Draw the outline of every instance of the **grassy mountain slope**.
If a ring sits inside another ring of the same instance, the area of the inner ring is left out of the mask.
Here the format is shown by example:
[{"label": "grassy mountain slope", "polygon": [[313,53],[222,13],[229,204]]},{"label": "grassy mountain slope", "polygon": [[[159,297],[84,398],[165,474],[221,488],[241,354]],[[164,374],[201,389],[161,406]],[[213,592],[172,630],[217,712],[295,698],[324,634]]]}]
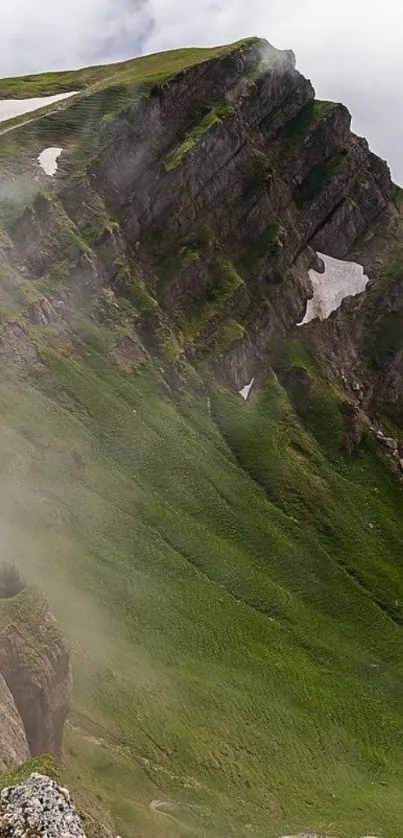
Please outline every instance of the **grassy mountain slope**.
[{"label": "grassy mountain slope", "polygon": [[[365,443],[355,460],[346,460],[337,452],[341,424],[340,399],[315,372],[318,402],[305,428],[279,381],[270,379],[250,405],[224,390],[212,390],[212,422],[194,373],[189,369],[186,393],[175,396],[152,361],[128,376],[92,340],[54,351],[50,334],[41,347],[42,367],[29,383],[1,374],[2,526],[8,551],[34,580],[41,579],[73,642],[76,685],[74,710],[67,746],[67,777],[72,784],[84,784],[105,795],[116,815],[122,835],[145,834],[243,834],[250,822],[257,834],[271,836],[301,827],[332,830],[346,837],[362,830],[396,836],[403,814],[401,800],[401,609],[403,525],[399,516],[401,489]],[[148,811],[153,799],[172,803],[172,817]],[[297,350],[293,345],[281,359],[282,369]]]},{"label": "grassy mountain slope", "polygon": [[[81,305],[71,329],[23,323],[31,348],[25,351],[17,332],[14,357],[0,356],[0,527],[4,554],[45,590],[72,643],[75,678],[74,705],[67,733],[64,778],[71,786],[84,786],[108,802],[123,838],[279,835],[304,829],[350,838],[368,833],[396,838],[403,822],[402,781],[403,523],[401,513],[402,487],[365,434],[354,458],[343,454],[348,427],[345,396],[329,384],[304,343],[290,338],[280,348],[274,369],[249,403],[218,384],[208,368],[148,356],[130,373],[116,353],[117,323],[98,321],[89,302]],[[76,141],[79,124],[85,120],[84,146],[96,125],[146,86],[160,81],[207,53],[183,51],[119,66],[1,83],[1,95],[47,94],[90,85],[83,98],[0,138],[1,173],[23,169],[36,158],[41,142]],[[50,283],[1,272],[2,337],[11,320],[19,327],[25,309]],[[295,367],[312,381],[308,394],[294,390]]]},{"label": "grassy mountain slope", "polygon": [[212,48],[188,48],[149,55],[115,64],[100,65],[73,71],[54,72],[1,79],[1,98],[22,98],[34,96],[45,96],[77,90],[87,90],[91,86],[107,87],[117,83],[144,84],[148,82],[154,84],[160,81],[164,81],[181,71],[211,57],[219,56],[237,48],[238,44]]},{"label": "grassy mountain slope", "polygon": [[[49,96],[76,91],[78,96],[74,97],[73,104],[67,100],[21,116],[0,124],[0,135],[13,127],[22,126],[26,123],[30,125],[30,137],[24,136],[25,142],[33,137],[32,123],[36,124],[39,133],[62,136],[76,135],[82,125],[88,127],[88,122],[94,123],[96,119],[106,119],[124,107],[134,102],[157,84],[163,84],[177,74],[210,58],[223,57],[247,41],[214,48],[190,48],[159,53],[130,60],[116,64],[96,66],[73,71],[55,72],[0,79],[0,99],[21,99],[33,97]],[[47,117],[45,124],[41,124],[42,117]]]}]

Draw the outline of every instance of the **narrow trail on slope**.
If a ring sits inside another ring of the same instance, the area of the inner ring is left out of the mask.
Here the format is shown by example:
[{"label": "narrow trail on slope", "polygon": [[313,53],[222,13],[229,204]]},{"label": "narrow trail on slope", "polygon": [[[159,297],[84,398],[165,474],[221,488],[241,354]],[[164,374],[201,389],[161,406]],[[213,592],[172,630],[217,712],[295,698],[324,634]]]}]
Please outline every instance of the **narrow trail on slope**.
[{"label": "narrow trail on slope", "polygon": [[[37,112],[78,95],[79,91],[70,91],[72,92],[45,97],[33,97],[30,99],[21,99],[23,100],[8,99],[0,100],[0,125],[23,116],[29,113],[36,113],[36,115],[15,124],[0,129],[0,136],[4,135],[16,129],[30,124],[42,118],[45,114]],[[22,110],[15,106],[21,104]],[[60,109],[56,107],[53,113]],[[50,109],[46,114],[51,113]],[[33,106],[33,102],[38,103]]]}]

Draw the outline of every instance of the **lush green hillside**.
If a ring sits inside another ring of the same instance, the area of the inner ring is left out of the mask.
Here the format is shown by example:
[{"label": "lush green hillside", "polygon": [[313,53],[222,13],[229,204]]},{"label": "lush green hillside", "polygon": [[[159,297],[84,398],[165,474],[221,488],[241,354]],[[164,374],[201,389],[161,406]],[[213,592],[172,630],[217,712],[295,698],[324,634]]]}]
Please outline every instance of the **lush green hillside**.
[{"label": "lush green hillside", "polygon": [[[352,461],[338,453],[342,425],[341,398],[317,376],[307,426],[303,425],[278,379],[267,380],[250,405],[224,390],[212,388],[212,422],[196,374],[188,368],[185,392],[175,396],[152,361],[126,375],[105,354],[105,336],[93,327],[72,347],[40,335],[43,364],[29,383],[1,373],[2,528],[6,553],[45,587],[72,640],[76,684],[73,716],[67,739],[67,777],[72,784],[86,784],[106,796],[118,818],[121,834],[242,835],[250,822],[257,834],[271,836],[299,828],[331,829],[346,837],[367,831],[395,837],[402,819],[401,603],[403,599],[401,489],[365,442]],[[172,802],[173,817],[148,811],[152,800]],[[295,352],[301,365],[301,349],[293,345],[280,360],[283,372]]]},{"label": "lush green hillside", "polygon": [[[303,830],[349,838],[370,834],[396,838],[403,822],[403,670],[403,543],[402,486],[363,425],[358,446],[350,446],[351,418],[347,397],[327,380],[301,336],[283,339],[273,366],[248,403],[218,382],[207,362],[166,359],[162,348],[149,354],[131,343],[141,307],[98,285],[83,300],[71,280],[76,263],[82,266],[105,235],[111,248],[118,225],[101,204],[103,227],[90,238],[66,216],[47,181],[44,216],[24,214],[35,226],[19,251],[12,220],[3,212],[0,225],[9,230],[0,240],[1,329],[0,334],[0,520],[3,555],[46,592],[73,645],[74,701],[67,732],[63,780],[98,794],[110,806],[122,838],[194,838],[255,835],[270,838]],[[140,92],[208,54],[193,50],[154,56],[120,66],[2,82],[1,96],[50,94],[72,88],[85,91],[85,97],[0,138],[1,207],[11,204],[17,219],[30,202],[22,187],[26,167],[35,165],[40,140],[98,143],[95,129]],[[78,309],[39,326],[34,306],[64,284],[62,273]],[[31,272],[20,265],[42,249],[48,257],[58,237],[65,248],[57,264]],[[259,264],[267,252],[284,250],[278,221],[260,235]],[[241,294],[244,284],[217,245],[222,274]],[[157,182],[181,169],[183,146],[174,142],[180,153],[158,168]],[[256,191],[266,189],[276,175],[266,167],[263,188],[261,168]],[[33,197],[40,187],[31,170],[26,177]],[[210,290],[209,314],[224,301]],[[231,339],[240,339],[245,329],[231,319],[237,329]],[[305,121],[292,128],[299,141]],[[317,108],[326,119],[332,108]],[[76,175],[74,149],[69,161]]]},{"label": "lush green hillside", "polygon": [[[72,102],[65,100],[54,105],[47,105],[39,111],[29,113],[0,124],[0,135],[9,131],[10,127],[22,126],[26,123],[30,125],[29,132],[22,135],[18,148],[23,149],[41,137],[55,141],[77,139],[77,134],[86,133],[100,120],[107,120],[115,113],[131,104],[157,84],[163,84],[178,73],[214,57],[221,58],[237,48],[246,41],[215,48],[190,48],[159,53],[134,59],[117,64],[104,65],[63,72],[49,72],[42,74],[0,79],[0,99],[21,99],[77,92]],[[0,168],[3,156],[8,158],[14,145],[9,138],[0,142]]]},{"label": "lush green hillside", "polygon": [[37,75],[5,78],[0,80],[0,90],[1,98],[28,98],[32,96],[47,96],[65,92],[85,90],[92,86],[107,87],[116,84],[154,84],[160,81],[164,81],[181,71],[211,57],[223,55],[236,48],[239,44],[212,48],[188,48],[149,55],[116,64],[102,65],[65,72],[49,72]]}]

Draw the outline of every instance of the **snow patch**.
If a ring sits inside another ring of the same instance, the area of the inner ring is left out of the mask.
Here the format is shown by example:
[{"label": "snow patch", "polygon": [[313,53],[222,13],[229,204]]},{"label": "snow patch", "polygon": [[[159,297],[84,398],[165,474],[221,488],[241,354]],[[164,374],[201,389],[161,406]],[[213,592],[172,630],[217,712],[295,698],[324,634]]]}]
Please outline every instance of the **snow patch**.
[{"label": "snow patch", "polygon": [[343,300],[349,296],[354,296],[364,291],[369,279],[364,273],[363,267],[357,263],[338,260],[323,254],[318,254],[325,264],[325,271],[322,275],[314,270],[309,270],[309,275],[313,289],[313,297],[308,302],[304,318],[298,325],[303,325],[317,318],[321,320],[327,319],[331,313],[339,308]]},{"label": "snow patch", "polygon": [[62,148],[58,147],[50,147],[45,149],[44,149],[38,157],[38,161],[40,165],[47,175],[54,176],[57,170],[58,166],[57,161],[63,150]]},{"label": "snow patch", "polygon": [[2,122],[39,109],[63,100],[68,98],[77,94],[77,90],[72,92],[64,93],[51,96],[31,98],[27,99],[12,99],[0,100],[0,122]]},{"label": "snow patch", "polygon": [[249,395],[255,380],[253,377],[249,384],[245,385],[239,392],[239,394],[243,397],[245,401],[248,399]]}]

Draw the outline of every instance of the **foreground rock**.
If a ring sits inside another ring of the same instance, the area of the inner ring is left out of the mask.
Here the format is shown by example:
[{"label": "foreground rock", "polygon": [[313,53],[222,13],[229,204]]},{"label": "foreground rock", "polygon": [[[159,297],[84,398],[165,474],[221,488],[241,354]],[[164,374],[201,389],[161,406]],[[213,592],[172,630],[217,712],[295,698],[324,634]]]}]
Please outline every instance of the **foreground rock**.
[{"label": "foreground rock", "polygon": [[34,773],[29,779],[18,785],[6,788],[0,794],[0,835],[4,838],[47,838],[86,838],[80,818],[71,802],[68,791],[60,787],[48,777]]},{"label": "foreground rock", "polygon": [[28,760],[30,755],[22,720],[17,710],[13,697],[8,688],[3,678],[0,675],[0,772],[6,772],[16,767],[20,764]]},{"label": "foreground rock", "polygon": [[0,673],[13,697],[17,709],[23,723],[31,755],[36,756],[47,753],[59,758],[61,754],[64,726],[71,695],[71,675],[69,651],[58,624],[49,611],[48,604],[37,591],[26,589],[12,599],[0,602]]}]

